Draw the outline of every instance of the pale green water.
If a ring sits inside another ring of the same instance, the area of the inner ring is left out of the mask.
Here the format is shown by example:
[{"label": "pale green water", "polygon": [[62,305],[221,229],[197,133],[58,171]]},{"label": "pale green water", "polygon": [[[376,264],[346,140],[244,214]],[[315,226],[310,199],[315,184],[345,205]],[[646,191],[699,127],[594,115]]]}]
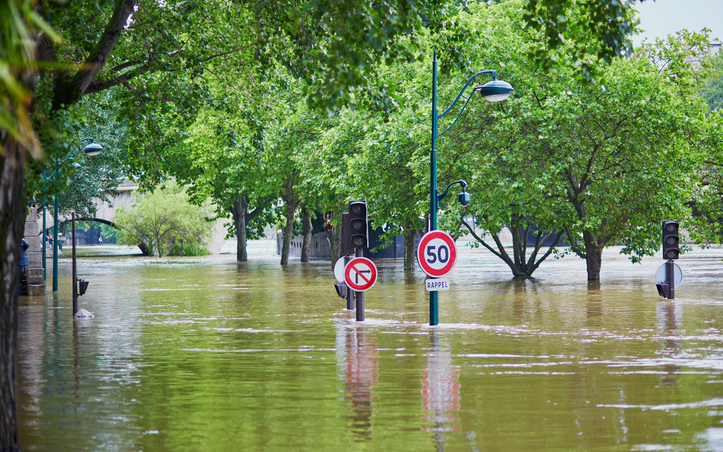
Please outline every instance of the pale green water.
[{"label": "pale green water", "polygon": [[68,261],[61,261],[60,296],[21,300],[19,376],[21,443],[23,451],[70,451],[411,450],[512,451],[723,450],[723,249],[691,253],[679,261],[685,277],[674,301],[660,300],[651,279],[661,259],[650,259],[638,267],[606,251],[601,288],[588,290],[583,261],[566,259],[541,266],[536,282],[511,282],[507,270],[489,254],[463,250],[451,276],[452,290],[440,293],[440,326],[428,327],[428,304],[421,271],[405,276],[401,261],[378,261],[380,280],[366,295],[366,321],[358,323],[332,289],[333,275],[327,263],[293,264],[282,270],[275,256],[237,265],[232,256],[180,259],[128,258],[82,258],[78,274],[92,283],[79,305],[95,314],[95,319],[72,321]]}]

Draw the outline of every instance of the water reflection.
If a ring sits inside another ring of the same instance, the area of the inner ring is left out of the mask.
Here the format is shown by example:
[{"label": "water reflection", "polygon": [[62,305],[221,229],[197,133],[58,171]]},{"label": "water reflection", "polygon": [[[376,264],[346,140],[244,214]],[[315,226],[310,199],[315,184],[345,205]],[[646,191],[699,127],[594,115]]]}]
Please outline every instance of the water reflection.
[{"label": "water reflection", "polygon": [[459,369],[452,364],[452,354],[447,344],[440,345],[439,331],[435,330],[429,334],[429,348],[426,367],[422,374],[422,405],[423,421],[432,426],[427,426],[423,430],[433,432],[438,451],[443,451],[446,439],[444,434],[450,432],[456,432],[460,430],[459,418],[460,398]]},{"label": "water reflection", "polygon": [[355,434],[355,442],[364,442],[372,440],[372,431],[373,391],[378,378],[378,346],[372,337],[368,337],[364,324],[337,322],[337,358],[344,369],[340,377],[345,381],[345,392],[350,395],[344,399],[351,402],[353,412],[349,417],[351,431]]},{"label": "water reflection", "polygon": [[[656,309],[656,325],[659,331],[664,337],[663,341],[662,339],[664,356],[674,360],[676,359],[682,344],[678,334],[678,330],[682,322],[683,314],[683,305],[674,301],[666,299],[658,302]],[[674,362],[664,365],[666,375],[662,377],[662,383],[667,386],[677,386],[681,367]]]}]

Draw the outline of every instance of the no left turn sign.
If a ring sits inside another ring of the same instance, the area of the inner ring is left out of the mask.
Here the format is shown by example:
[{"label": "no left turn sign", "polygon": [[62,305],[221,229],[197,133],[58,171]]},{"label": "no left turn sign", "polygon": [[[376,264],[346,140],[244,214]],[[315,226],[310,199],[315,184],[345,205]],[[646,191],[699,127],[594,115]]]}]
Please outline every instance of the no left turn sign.
[{"label": "no left turn sign", "polygon": [[436,230],[431,231],[424,235],[420,241],[417,253],[418,262],[421,269],[428,275],[435,278],[443,276],[452,270],[456,262],[456,247],[454,241],[450,235],[442,231]]},{"label": "no left turn sign", "polygon": [[358,257],[349,261],[345,267],[344,274],[346,283],[349,288],[355,291],[361,292],[369,289],[375,284],[377,277],[377,269],[375,265],[370,259],[362,257]]}]

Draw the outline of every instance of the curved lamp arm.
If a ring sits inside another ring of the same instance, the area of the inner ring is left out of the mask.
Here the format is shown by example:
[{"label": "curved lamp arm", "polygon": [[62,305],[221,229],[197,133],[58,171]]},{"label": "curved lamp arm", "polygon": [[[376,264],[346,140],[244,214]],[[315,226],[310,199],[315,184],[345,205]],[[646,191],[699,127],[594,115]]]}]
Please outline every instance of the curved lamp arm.
[{"label": "curved lamp arm", "polygon": [[457,184],[461,186],[463,190],[466,189],[467,185],[466,181],[462,180],[458,180],[449,184],[445,190],[440,194],[438,191],[437,196],[437,201],[438,203],[442,201],[446,196],[451,187]]},{"label": "curved lamp arm", "polygon": [[[473,81],[479,76],[484,74],[488,74],[492,75],[493,80],[497,80],[497,72],[494,70],[484,70],[479,72],[475,75],[469,79],[453,102],[445,111],[437,116],[438,120],[448,114],[457,103],[462,96],[465,91],[471,83]],[[455,119],[451,125],[449,126],[442,132],[437,135],[438,137],[441,136],[454,126],[461,115],[464,111],[472,96],[468,96],[464,105]]]},{"label": "curved lamp arm", "polygon": [[[46,177],[45,174],[45,169],[43,172],[44,182],[46,182],[54,177],[60,170],[59,166],[67,161],[75,154],[80,152],[80,148],[75,149],[75,150],[71,147],[69,154],[62,160],[56,159],[55,163],[56,167],[52,173]],[[93,138],[87,137],[79,140],[81,143],[86,140],[89,140],[89,144],[86,148],[91,144],[95,143],[94,142]],[[101,149],[103,149],[101,145],[95,145]],[[79,169],[76,167],[76,171]]]}]

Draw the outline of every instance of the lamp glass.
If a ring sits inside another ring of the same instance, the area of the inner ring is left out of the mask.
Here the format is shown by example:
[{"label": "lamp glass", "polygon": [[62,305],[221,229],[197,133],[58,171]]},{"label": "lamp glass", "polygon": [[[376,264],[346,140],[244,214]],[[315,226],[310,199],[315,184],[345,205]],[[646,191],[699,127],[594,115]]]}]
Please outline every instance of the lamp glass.
[{"label": "lamp glass", "polygon": [[493,80],[475,89],[488,101],[493,102],[498,102],[507,99],[514,90],[510,84],[501,80]]},{"label": "lamp glass", "polygon": [[84,151],[87,156],[96,156],[102,152],[103,148],[100,144],[96,143],[92,143],[86,146],[85,145]]}]

